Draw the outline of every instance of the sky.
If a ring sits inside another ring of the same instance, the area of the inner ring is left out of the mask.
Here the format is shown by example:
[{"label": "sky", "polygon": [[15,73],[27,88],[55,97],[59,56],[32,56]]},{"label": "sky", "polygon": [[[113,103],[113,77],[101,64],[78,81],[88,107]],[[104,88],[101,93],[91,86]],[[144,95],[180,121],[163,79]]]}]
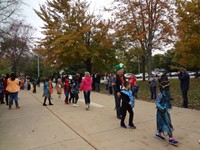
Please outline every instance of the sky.
[{"label": "sky", "polygon": [[[45,3],[47,1],[45,0],[23,0],[23,2],[27,5],[23,5],[22,8],[22,13],[23,17],[26,22],[27,23],[32,25],[36,30],[35,34],[33,35],[39,38],[41,38],[43,37],[41,33],[41,27],[43,26],[43,22],[37,15],[34,11],[34,9],[39,10],[39,7],[40,5]],[[101,9],[103,9],[104,6],[108,6],[111,2],[113,0],[86,0],[91,3],[90,8],[93,13],[94,10],[97,14]]]},{"label": "sky", "polygon": [[[22,14],[25,19],[25,20],[27,23],[32,25],[36,30],[35,34],[33,35],[37,38],[42,38],[44,37],[41,32],[42,31],[41,27],[43,26],[43,22],[37,15],[34,11],[34,9],[39,10],[39,7],[40,5],[45,3],[47,1],[45,0],[23,0],[23,2],[27,5],[23,5],[22,8]],[[98,14],[100,11],[102,15],[102,12],[101,10],[105,7],[109,7],[110,3],[111,5],[113,0],[87,0],[90,4],[91,2],[90,8],[91,12],[94,12]],[[171,45],[168,49],[168,47],[163,48],[165,49],[165,51],[157,51],[157,50],[152,53],[154,54],[160,53],[163,54],[166,50],[170,49],[171,49]],[[110,15],[106,14],[104,15],[105,19],[106,17]]]}]

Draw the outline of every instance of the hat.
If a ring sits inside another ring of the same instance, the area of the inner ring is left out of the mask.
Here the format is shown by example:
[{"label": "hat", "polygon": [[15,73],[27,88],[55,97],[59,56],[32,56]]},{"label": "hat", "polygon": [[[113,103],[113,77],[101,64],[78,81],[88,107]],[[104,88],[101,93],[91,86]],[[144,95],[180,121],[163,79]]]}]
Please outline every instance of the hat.
[{"label": "hat", "polygon": [[124,64],[120,63],[121,64],[118,64],[115,68],[116,71],[118,71],[124,68]]},{"label": "hat", "polygon": [[170,86],[170,85],[169,81],[164,81],[159,84],[159,85],[161,89],[163,89]]}]

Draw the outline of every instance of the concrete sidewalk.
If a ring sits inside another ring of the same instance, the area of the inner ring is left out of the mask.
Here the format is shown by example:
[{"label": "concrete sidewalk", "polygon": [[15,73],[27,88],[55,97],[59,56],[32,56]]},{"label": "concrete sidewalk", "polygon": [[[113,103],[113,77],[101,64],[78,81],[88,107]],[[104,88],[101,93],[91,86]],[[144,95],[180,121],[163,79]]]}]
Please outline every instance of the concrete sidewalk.
[{"label": "concrete sidewalk", "polygon": [[[33,94],[29,91],[20,91],[19,97],[22,108],[18,110],[14,109],[8,111],[8,107],[4,105],[0,105],[0,150],[88,150],[92,149],[105,150],[127,150],[131,149],[138,150],[153,150],[157,149],[170,150],[176,149],[185,150],[200,150],[200,145],[197,143],[200,138],[200,111],[179,108],[175,108],[171,111],[172,121],[175,128],[174,135],[180,142],[180,146],[176,147],[171,145],[167,141],[160,141],[155,138],[154,137],[156,130],[156,113],[155,104],[137,100],[136,102],[134,122],[138,129],[124,129],[120,128],[120,121],[115,117],[114,106],[114,100],[113,96],[103,95],[105,94],[92,93],[92,102],[91,111],[86,111],[84,103],[80,100],[79,103],[80,107],[73,107],[72,104],[66,106],[63,101],[58,101],[54,89],[53,99],[52,101],[54,105],[45,107],[41,105],[43,101],[42,94],[42,88],[35,94]],[[81,92],[80,99],[84,99]],[[62,99],[64,100],[64,95]]]}]

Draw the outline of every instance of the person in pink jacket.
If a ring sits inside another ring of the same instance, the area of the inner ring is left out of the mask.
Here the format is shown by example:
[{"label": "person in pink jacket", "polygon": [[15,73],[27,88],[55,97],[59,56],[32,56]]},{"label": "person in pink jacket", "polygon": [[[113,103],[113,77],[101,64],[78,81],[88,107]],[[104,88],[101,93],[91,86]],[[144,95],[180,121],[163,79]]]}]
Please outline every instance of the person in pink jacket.
[{"label": "person in pink jacket", "polygon": [[83,80],[82,81],[80,88],[80,91],[83,91],[84,95],[85,102],[86,106],[86,110],[89,111],[90,107],[90,96],[92,88],[92,78],[90,77],[90,73],[89,72],[85,72],[85,76]]}]

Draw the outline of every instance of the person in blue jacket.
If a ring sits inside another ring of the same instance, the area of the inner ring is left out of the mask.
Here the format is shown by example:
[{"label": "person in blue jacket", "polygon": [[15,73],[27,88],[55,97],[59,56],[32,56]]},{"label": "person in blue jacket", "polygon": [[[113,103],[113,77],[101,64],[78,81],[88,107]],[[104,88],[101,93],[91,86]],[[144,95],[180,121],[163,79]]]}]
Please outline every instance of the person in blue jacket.
[{"label": "person in blue jacket", "polygon": [[126,116],[126,112],[128,111],[130,115],[129,116],[129,127],[133,129],[135,129],[136,128],[134,124],[133,123],[133,114],[134,116],[133,109],[135,104],[133,95],[131,89],[130,91],[131,86],[130,82],[126,81],[124,83],[124,89],[121,90],[121,95],[122,103],[121,112],[122,116],[121,121],[121,127],[126,128],[127,128],[124,122]]},{"label": "person in blue jacket", "polygon": [[188,74],[186,69],[182,68],[183,69],[180,69],[178,76],[178,77],[180,81],[180,88],[182,93],[183,101],[183,107],[188,108],[188,97],[187,93],[189,89],[189,84],[190,78],[189,74]]},{"label": "person in blue jacket", "polygon": [[171,121],[171,117],[169,113],[169,110],[172,108],[170,94],[168,89],[170,85],[169,82],[170,81],[164,81],[159,84],[160,88],[160,92],[157,97],[156,101],[157,115],[157,129],[156,138],[163,140],[165,140],[164,134],[169,136],[169,143],[175,145],[179,143],[178,141],[173,138],[173,134],[172,133],[174,129],[172,124]]}]

